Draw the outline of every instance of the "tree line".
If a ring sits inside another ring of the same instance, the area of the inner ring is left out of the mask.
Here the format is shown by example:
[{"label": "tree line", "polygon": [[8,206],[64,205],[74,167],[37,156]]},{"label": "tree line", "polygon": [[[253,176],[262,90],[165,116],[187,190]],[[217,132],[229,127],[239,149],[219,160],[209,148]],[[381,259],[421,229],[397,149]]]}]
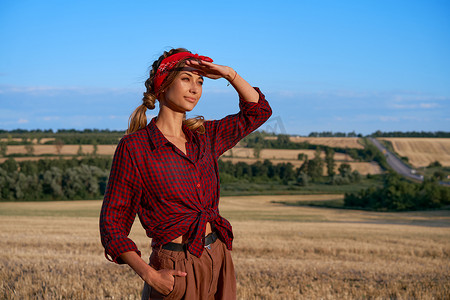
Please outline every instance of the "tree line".
[{"label": "tree line", "polygon": [[355,208],[361,208],[382,211],[395,211],[418,210],[437,208],[450,205],[450,187],[440,186],[436,177],[427,178],[421,183],[416,183],[409,181],[394,173],[390,172],[385,178],[383,186],[380,188],[372,187],[364,189],[357,193],[351,193],[345,194],[344,201],[346,207]]},{"label": "tree line", "polygon": [[[39,144],[42,139],[51,139],[42,144],[55,144],[60,143],[70,145],[90,144],[109,145],[116,145],[125,132],[123,131],[116,131],[92,129],[87,129],[80,131],[71,129],[69,130],[58,130],[56,133],[51,130],[29,130],[31,131],[23,130],[16,130],[10,131],[0,130],[0,138],[2,138],[2,143],[9,145],[23,145],[32,144],[32,142],[35,138]],[[15,139],[20,139],[19,141]]]},{"label": "tree line", "polygon": [[[2,201],[64,200],[85,199],[94,199],[102,197],[105,191],[112,161],[112,157],[100,157],[90,156],[79,159],[43,159],[35,161],[29,161],[17,162],[12,158],[7,159],[4,163],[0,164],[0,197]],[[219,172],[221,183],[226,184],[244,180],[249,182],[264,183],[271,182],[284,185],[306,186],[315,182],[323,181],[323,178],[328,178],[327,184],[339,185],[360,181],[361,175],[356,171],[352,171],[350,165],[342,164],[338,170],[338,174],[334,172],[335,164],[332,152],[328,152],[326,161],[320,158],[320,150],[318,150],[314,158],[309,159],[306,155],[300,168],[296,168],[290,163],[273,164],[270,160],[259,161],[252,164],[241,162],[234,164],[228,161],[219,160]],[[323,174],[325,164],[327,168],[327,175]]]},{"label": "tree line", "polygon": [[375,137],[417,137],[438,138],[449,138],[450,136],[450,132],[444,131],[427,132],[425,131],[413,131],[403,132],[399,131],[385,132],[377,131],[368,136]]},{"label": "tree line", "polygon": [[310,137],[362,137],[364,136],[360,133],[358,133],[358,134],[354,131],[348,133],[342,132],[322,131],[324,132],[312,132],[307,136]]},{"label": "tree line", "polygon": [[65,200],[88,199],[95,199],[100,197],[104,194],[112,161],[112,158],[88,157],[80,160],[76,159],[67,160],[61,159],[55,160],[43,159],[36,161],[29,161],[17,162],[12,158],[10,158],[0,165],[0,197],[2,201],[25,201],[48,200]]},{"label": "tree line", "polygon": [[[351,166],[345,162],[341,164],[336,172],[336,163],[334,159],[334,152],[331,148],[327,150],[325,159],[321,159],[321,149],[318,147],[313,158],[309,159],[307,155],[301,154],[300,156],[303,161],[300,167],[296,168],[290,163],[283,163],[273,164],[270,160],[258,161],[252,164],[248,164],[244,162],[238,162],[233,164],[231,161],[225,161],[219,160],[219,166],[221,183],[226,183],[242,181],[244,179],[249,182],[260,183],[265,183],[274,182],[286,185],[293,185],[306,186],[312,183],[324,182],[324,178],[326,183],[335,185],[348,184],[360,181],[362,177],[358,171],[352,171]],[[325,167],[326,173],[323,172]]]}]

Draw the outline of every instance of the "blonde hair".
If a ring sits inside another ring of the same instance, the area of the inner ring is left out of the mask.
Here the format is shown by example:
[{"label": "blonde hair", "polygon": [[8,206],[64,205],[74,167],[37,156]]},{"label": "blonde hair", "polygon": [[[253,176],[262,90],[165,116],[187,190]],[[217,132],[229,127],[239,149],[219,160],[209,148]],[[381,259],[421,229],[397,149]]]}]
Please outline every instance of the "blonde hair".
[{"label": "blonde hair", "polygon": [[[146,91],[143,94],[142,104],[135,109],[129,118],[126,134],[129,134],[137,131],[147,126],[146,110],[149,109],[151,110],[155,108],[155,103],[159,95],[154,95],[154,78],[157,70],[163,60],[167,57],[180,52],[190,52],[183,48],[177,48],[166,51],[152,64],[152,68],[150,72],[149,77],[145,82]],[[183,124],[187,126],[192,131],[196,131],[200,133],[204,133],[205,129],[203,124],[205,119],[201,116],[187,119],[185,114]],[[170,86],[179,72],[178,70],[185,66],[185,60],[181,60],[174,68],[174,71],[169,73],[166,79],[161,86],[160,90],[163,91]]]}]

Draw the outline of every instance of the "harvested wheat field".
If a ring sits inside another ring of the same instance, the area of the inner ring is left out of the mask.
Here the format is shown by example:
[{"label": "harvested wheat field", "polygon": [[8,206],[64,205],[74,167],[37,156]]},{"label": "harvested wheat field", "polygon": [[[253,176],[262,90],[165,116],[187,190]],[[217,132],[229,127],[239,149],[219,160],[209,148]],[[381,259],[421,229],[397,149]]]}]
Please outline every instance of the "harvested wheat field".
[{"label": "harvested wheat field", "polygon": [[[239,299],[446,299],[450,293],[450,211],[402,213],[380,213],[299,207],[272,203],[272,199],[286,201],[335,199],[343,197],[332,195],[296,196],[226,197],[221,199],[221,213],[232,222],[235,235],[234,248],[232,253],[236,267]],[[0,203],[0,299],[140,299],[142,281],[130,268],[110,263],[104,258],[98,231],[98,217],[101,201],[76,201],[70,202],[22,203]],[[146,259],[150,255],[149,242],[137,221],[131,234]]]},{"label": "harvested wheat field", "polygon": [[427,167],[431,162],[439,161],[444,166],[450,166],[450,138],[380,138],[380,140],[385,140],[391,142],[396,153],[402,156],[408,157],[408,161],[415,167]]},{"label": "harvested wheat field", "polygon": [[[34,150],[33,155],[43,155],[47,154],[56,155],[60,154],[63,155],[78,155],[80,145],[62,145],[59,150],[56,145],[33,145]],[[97,154],[102,155],[113,155],[116,147],[116,145],[97,145]],[[14,154],[26,154],[27,151],[24,145],[9,145],[7,148],[7,155]],[[81,145],[81,149],[84,154],[92,154],[94,150],[94,145]]]},{"label": "harvested wheat field", "polygon": [[291,142],[307,142],[310,144],[320,145],[324,145],[332,147],[353,148],[364,149],[363,145],[359,143],[360,139],[361,138],[353,137],[298,137],[290,137]]},{"label": "harvested wheat field", "polygon": [[[30,141],[34,144],[44,144],[49,141],[53,141],[56,139],[54,138],[41,138],[38,142],[38,139],[34,138]],[[0,142],[7,142],[11,141],[18,142],[23,142],[23,139],[21,138],[0,138]]]},{"label": "harvested wheat field", "polygon": [[[276,160],[298,160],[298,155],[301,154],[307,155],[309,159],[313,159],[315,154],[315,150],[304,150],[282,149],[261,149],[260,153],[259,158],[263,159]],[[235,147],[230,150],[226,151],[223,155],[224,157],[247,158],[255,158],[254,149],[252,148]],[[354,161],[349,155],[342,153],[334,153],[334,159],[338,161]],[[325,157],[325,153],[323,150],[321,153],[321,158],[324,159]]]}]

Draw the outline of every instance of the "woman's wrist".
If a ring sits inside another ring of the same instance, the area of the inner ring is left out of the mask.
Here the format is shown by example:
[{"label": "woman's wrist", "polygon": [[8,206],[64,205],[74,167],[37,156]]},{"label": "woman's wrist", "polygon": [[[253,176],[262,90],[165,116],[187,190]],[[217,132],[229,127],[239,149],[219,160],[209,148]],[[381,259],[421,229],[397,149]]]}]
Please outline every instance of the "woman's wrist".
[{"label": "woman's wrist", "polygon": [[229,86],[234,81],[237,76],[237,72],[231,68],[230,67],[230,71],[229,73],[226,77],[226,78],[228,81],[229,82],[227,86]]},{"label": "woman's wrist", "polygon": [[228,74],[224,76],[225,79],[231,83],[235,78],[237,76],[237,72],[233,69],[230,67],[229,66]]},{"label": "woman's wrist", "polygon": [[155,281],[155,279],[158,275],[158,273],[155,269],[148,265],[146,266],[148,266],[143,274],[139,274],[142,279],[146,282],[150,284],[150,283]]}]

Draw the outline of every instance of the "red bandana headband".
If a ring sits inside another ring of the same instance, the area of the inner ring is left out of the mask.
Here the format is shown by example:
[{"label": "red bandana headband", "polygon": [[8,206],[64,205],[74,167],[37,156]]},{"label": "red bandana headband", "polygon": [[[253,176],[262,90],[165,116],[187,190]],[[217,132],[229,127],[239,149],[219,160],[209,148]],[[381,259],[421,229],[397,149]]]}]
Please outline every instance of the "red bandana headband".
[{"label": "red bandana headband", "polygon": [[158,68],[154,78],[154,93],[157,97],[160,88],[162,84],[167,77],[169,73],[172,69],[180,60],[188,58],[192,58],[202,60],[209,62],[214,62],[211,58],[204,56],[200,56],[197,54],[193,54],[189,52],[180,52],[167,57],[163,60]]}]

